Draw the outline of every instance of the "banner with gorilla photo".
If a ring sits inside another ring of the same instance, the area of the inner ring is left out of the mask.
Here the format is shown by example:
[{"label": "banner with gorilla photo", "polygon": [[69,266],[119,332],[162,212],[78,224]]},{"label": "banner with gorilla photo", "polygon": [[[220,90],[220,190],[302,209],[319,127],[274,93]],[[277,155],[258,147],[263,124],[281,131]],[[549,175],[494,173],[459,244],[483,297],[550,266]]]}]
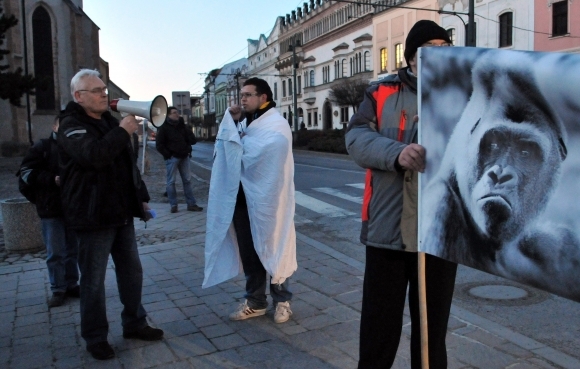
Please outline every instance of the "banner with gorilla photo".
[{"label": "banner with gorilla photo", "polygon": [[419,49],[419,143],[426,148],[426,169],[419,179],[419,250],[424,252],[545,290],[580,303],[580,127],[580,55],[456,47],[433,47]]}]

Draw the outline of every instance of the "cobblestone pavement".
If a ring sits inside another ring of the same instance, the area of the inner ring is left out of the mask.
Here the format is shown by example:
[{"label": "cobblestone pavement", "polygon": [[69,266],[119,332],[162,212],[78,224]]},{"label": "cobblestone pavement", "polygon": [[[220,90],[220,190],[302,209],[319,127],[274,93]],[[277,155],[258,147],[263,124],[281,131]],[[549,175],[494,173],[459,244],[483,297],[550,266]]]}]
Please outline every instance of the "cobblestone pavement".
[{"label": "cobblestone pavement", "polygon": [[[50,295],[46,265],[41,255],[21,256],[19,260],[8,261],[12,256],[3,257],[6,264],[0,266],[0,367],[10,369],[68,368],[190,368],[201,369],[266,368],[295,369],[356,368],[358,357],[358,337],[364,264],[302,233],[297,233],[297,250],[298,268],[291,281],[293,315],[287,323],[279,324],[273,323],[273,310],[270,305],[267,315],[243,321],[230,321],[227,316],[243,298],[245,280],[242,275],[216,286],[201,289],[204,272],[204,248],[206,212],[180,212],[172,214],[162,194],[164,190],[163,171],[159,169],[145,177],[153,199],[152,205],[158,212],[157,218],[147,223],[136,223],[144,274],[143,296],[142,301],[152,325],[162,328],[165,332],[164,339],[155,343],[122,338],[121,317],[122,305],[119,301],[113,263],[109,263],[106,279],[107,311],[109,322],[109,341],[115,350],[116,357],[105,362],[97,362],[85,350],[84,342],[80,336],[80,317],[78,300],[70,299],[62,306],[48,310],[46,302]],[[449,369],[479,368],[499,369],[580,368],[580,361],[562,352],[454,305],[451,314],[447,337]],[[18,166],[19,159],[0,159],[0,199],[18,196],[13,174]],[[408,312],[406,310],[400,346],[393,369],[410,368],[409,350],[410,328]],[[207,207],[207,182],[195,181],[195,193],[201,206]],[[157,165],[154,157],[151,166]]]}]

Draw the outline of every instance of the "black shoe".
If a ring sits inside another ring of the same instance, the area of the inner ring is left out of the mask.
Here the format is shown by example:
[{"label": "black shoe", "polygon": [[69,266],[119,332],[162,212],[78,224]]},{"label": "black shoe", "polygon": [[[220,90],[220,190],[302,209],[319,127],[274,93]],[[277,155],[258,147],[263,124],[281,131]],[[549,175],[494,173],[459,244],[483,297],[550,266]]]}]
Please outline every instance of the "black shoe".
[{"label": "black shoe", "polygon": [[66,296],[65,292],[53,292],[52,296],[48,302],[48,306],[49,308],[56,307],[63,305],[66,298]]},{"label": "black shoe", "polygon": [[187,206],[187,210],[190,211],[194,211],[198,212],[203,210],[203,208],[198,206],[199,205],[194,205],[190,206]]},{"label": "black shoe", "polygon": [[151,341],[162,340],[164,332],[161,329],[153,328],[149,326],[145,326],[145,327],[133,332],[123,332],[123,337],[127,339],[135,338],[146,341]]},{"label": "black shoe", "polygon": [[75,286],[71,288],[68,288],[66,292],[66,296],[70,297],[79,298],[80,296],[80,286],[78,285]]},{"label": "black shoe", "polygon": [[171,206],[170,212],[173,213],[177,213],[178,211],[178,207],[176,206]]},{"label": "black shoe", "polygon": [[107,360],[115,357],[115,353],[113,349],[106,340],[92,345],[87,345],[86,350],[91,353],[92,357],[98,360]]}]

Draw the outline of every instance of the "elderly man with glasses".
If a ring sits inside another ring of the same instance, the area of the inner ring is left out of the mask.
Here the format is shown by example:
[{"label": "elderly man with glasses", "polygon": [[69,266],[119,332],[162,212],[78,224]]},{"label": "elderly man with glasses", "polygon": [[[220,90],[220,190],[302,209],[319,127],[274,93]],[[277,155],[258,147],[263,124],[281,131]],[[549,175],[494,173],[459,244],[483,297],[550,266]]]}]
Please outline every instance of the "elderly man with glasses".
[{"label": "elderly man with glasses", "polygon": [[178,170],[182,180],[184,193],[186,199],[188,211],[201,211],[204,209],[197,205],[193,192],[191,181],[191,175],[189,158],[191,157],[192,147],[196,142],[195,136],[190,128],[186,127],[184,120],[180,116],[177,108],[172,106],[168,108],[168,115],[165,123],[158,130],[156,138],[156,148],[164,157],[166,168],[166,192],[169,200],[171,213],[178,213],[178,208],[177,195],[175,183]]},{"label": "elderly man with glasses", "polygon": [[136,166],[136,159],[131,143],[131,135],[139,128],[134,116],[129,115],[119,122],[108,111],[108,99],[106,86],[95,70],[82,69],[71,79],[71,93],[74,101],[70,102],[62,114],[58,135],[61,196],[66,227],[73,230],[78,242],[78,262],[81,273],[80,296],[81,335],[86,342],[86,348],[95,359],[102,360],[113,358],[115,353],[107,341],[109,328],[106,313],[105,277],[109,256],[113,258],[120,301],[123,306],[121,317],[124,338],[133,338],[150,341],[163,339],[163,330],[149,327],[141,301],[143,274],[135,237],[133,218],[148,219],[147,215],[149,196],[145,185]]},{"label": "elderly man with glasses", "polygon": [[[366,246],[366,257],[361,316],[359,360],[358,368],[390,368],[394,362],[400,340],[406,296],[408,291],[411,325],[411,368],[421,368],[420,325],[418,287],[417,219],[418,172],[424,172],[426,151],[423,147],[417,144],[417,51],[419,47],[450,46],[451,42],[446,30],[431,21],[421,20],[412,27],[406,39],[405,56],[408,66],[370,86],[359,109],[349,122],[346,138],[347,150],[356,163],[367,170],[360,241]],[[426,255],[426,264],[429,362],[430,368],[447,368],[447,361],[445,339],[453,292],[457,265],[430,255]]]}]

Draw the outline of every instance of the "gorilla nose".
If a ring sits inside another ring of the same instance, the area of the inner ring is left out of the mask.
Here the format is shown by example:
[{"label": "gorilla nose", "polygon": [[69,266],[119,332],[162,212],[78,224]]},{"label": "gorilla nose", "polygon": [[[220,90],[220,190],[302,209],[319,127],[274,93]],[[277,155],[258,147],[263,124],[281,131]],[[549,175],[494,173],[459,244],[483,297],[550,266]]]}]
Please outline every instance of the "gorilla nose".
[{"label": "gorilla nose", "polygon": [[517,179],[516,173],[510,166],[504,167],[499,165],[495,165],[487,171],[487,177],[489,181],[490,181],[492,185],[512,186],[516,185]]}]

